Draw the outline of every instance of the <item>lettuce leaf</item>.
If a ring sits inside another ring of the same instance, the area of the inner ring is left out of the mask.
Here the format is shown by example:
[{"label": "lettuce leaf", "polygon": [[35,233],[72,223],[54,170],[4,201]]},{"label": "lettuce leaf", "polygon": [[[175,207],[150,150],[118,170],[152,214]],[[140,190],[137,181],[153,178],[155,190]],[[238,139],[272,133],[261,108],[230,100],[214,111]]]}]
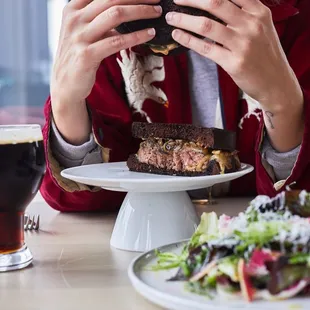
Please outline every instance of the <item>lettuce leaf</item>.
[{"label": "lettuce leaf", "polygon": [[298,264],[307,264],[308,267],[310,267],[310,254],[306,253],[298,253],[291,255],[289,258],[289,264],[293,265]]},{"label": "lettuce leaf", "polygon": [[200,223],[197,228],[190,240],[189,245],[190,248],[194,248],[207,242],[218,237],[219,232],[218,227],[218,217],[216,213],[215,212],[211,212],[209,213],[204,213],[201,215],[201,219]]},{"label": "lettuce leaf", "polygon": [[190,249],[194,249],[207,242],[212,239],[217,238],[218,234],[218,218],[215,212],[205,213],[202,214],[200,223],[191,238],[188,244],[184,248],[180,256],[173,253],[163,253],[159,251],[156,251],[156,255],[158,259],[156,265],[151,268],[154,271],[183,267],[184,274],[188,274],[187,265],[185,262],[188,257]]},{"label": "lettuce leaf", "polygon": [[180,267],[182,263],[186,260],[188,256],[188,253],[187,244],[183,249],[180,255],[174,254],[176,253],[165,252],[161,252],[157,249],[155,250],[155,254],[157,258],[157,264],[152,266],[149,270],[155,271],[172,269]]},{"label": "lettuce leaf", "polygon": [[256,222],[250,223],[245,231],[239,231],[237,230],[233,233],[243,242],[238,246],[236,247],[237,253],[241,253],[245,251],[250,247],[258,247],[260,248],[269,243],[273,238],[279,234],[281,230],[288,230],[289,226],[286,222],[280,221],[273,221],[269,222]]},{"label": "lettuce leaf", "polygon": [[232,256],[226,257],[222,259],[218,262],[217,268],[221,273],[226,275],[234,282],[238,282],[238,272],[237,267],[239,259],[239,258],[233,255]]}]

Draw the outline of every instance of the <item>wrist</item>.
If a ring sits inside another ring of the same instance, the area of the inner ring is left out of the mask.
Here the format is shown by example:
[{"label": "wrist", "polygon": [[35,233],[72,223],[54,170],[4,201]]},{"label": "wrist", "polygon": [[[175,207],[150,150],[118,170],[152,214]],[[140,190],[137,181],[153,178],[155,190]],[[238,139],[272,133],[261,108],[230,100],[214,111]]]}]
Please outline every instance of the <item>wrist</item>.
[{"label": "wrist", "polygon": [[72,114],[73,110],[72,107],[74,107],[80,110],[86,108],[86,100],[84,99],[71,98],[70,96],[63,96],[51,95],[51,103],[52,107],[53,115],[58,114]]},{"label": "wrist", "polygon": [[299,131],[303,129],[304,125],[303,111],[304,103],[304,99],[302,91],[299,93],[294,93],[292,92],[287,94],[283,92],[277,95],[273,98],[267,99],[269,104],[261,104],[262,109],[267,129],[275,129],[275,124],[279,123],[283,123],[286,127],[290,127],[292,125],[293,128]]},{"label": "wrist", "polygon": [[55,124],[59,132],[63,138],[67,142],[73,145],[80,145],[88,141],[90,136],[91,130],[91,123],[86,105],[86,101],[85,100],[78,102],[68,102],[60,101],[52,98],[52,116]]},{"label": "wrist", "polygon": [[272,112],[274,114],[298,114],[302,113],[304,101],[304,96],[301,88],[298,81],[291,81],[291,83],[286,83],[285,86],[276,88],[271,86],[272,91],[268,94],[264,96],[262,100],[259,101],[263,110]]},{"label": "wrist", "polygon": [[304,115],[303,111],[304,103],[304,98],[301,90],[301,95],[297,93],[284,94],[284,92],[273,99],[275,104],[270,104],[262,107],[265,125],[272,144],[278,152],[286,152],[291,150],[300,144],[302,141],[304,129]]}]

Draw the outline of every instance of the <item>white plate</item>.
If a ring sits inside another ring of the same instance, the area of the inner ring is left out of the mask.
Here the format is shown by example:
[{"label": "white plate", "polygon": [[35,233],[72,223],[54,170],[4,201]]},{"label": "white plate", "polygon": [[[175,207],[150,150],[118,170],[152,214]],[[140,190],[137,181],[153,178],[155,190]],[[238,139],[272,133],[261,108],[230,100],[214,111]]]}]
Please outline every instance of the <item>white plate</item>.
[{"label": "white plate", "polygon": [[[216,298],[211,300],[206,297],[197,295],[184,290],[184,283],[180,282],[167,282],[166,280],[170,278],[176,274],[177,269],[166,271],[153,272],[145,270],[156,263],[156,258],[153,250],[136,258],[131,264],[128,269],[128,274],[132,284],[137,291],[139,293],[151,302],[167,309],[180,310],[205,310],[214,309],[218,310],[229,309],[270,310],[280,309],[278,310],[310,309],[310,298],[295,298],[290,300],[271,302],[259,300],[249,303],[242,300],[227,300]],[[185,241],[167,245],[159,248],[159,250],[177,253],[181,251]]]},{"label": "white plate", "polygon": [[164,192],[185,191],[207,187],[211,186],[215,184],[230,181],[240,177],[253,171],[253,167],[246,164],[242,164],[241,169],[237,172],[211,176],[186,177],[178,176],[168,176],[144,173],[130,172],[125,162],[119,162],[117,163],[108,163],[82,166],[66,169],[61,172],[62,176],[71,180],[88,185],[101,187],[109,190],[118,191],[157,192]]}]

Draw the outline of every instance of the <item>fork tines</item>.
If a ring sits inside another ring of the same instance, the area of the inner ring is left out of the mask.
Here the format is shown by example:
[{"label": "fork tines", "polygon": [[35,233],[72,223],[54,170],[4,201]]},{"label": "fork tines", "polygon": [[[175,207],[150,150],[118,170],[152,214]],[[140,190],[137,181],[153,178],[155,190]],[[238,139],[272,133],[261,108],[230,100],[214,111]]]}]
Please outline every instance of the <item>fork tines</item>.
[{"label": "fork tines", "polygon": [[32,219],[29,215],[25,214],[24,219],[24,230],[36,230],[36,232],[39,228],[40,222],[40,215],[32,216]]}]

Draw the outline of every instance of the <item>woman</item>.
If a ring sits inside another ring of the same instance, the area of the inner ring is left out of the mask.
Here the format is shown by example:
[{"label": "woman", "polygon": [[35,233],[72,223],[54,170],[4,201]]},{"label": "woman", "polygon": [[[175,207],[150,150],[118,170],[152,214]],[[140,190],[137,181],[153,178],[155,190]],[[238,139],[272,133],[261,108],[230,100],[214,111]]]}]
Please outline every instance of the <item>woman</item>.
[{"label": "woman", "polygon": [[[137,145],[130,135],[131,122],[139,120],[156,122],[193,123],[205,126],[223,127],[237,132],[237,146],[241,161],[255,165],[255,173],[232,182],[227,189],[222,187],[222,194],[233,195],[261,193],[272,196],[293,182],[297,188],[310,189],[310,150],[309,146],[310,96],[310,25],[307,18],[310,12],[310,2],[306,0],[270,0],[261,2],[257,0],[207,0],[203,1],[187,0],[174,0],[177,4],[204,9],[225,22],[227,27],[207,18],[171,13],[166,16],[167,22],[177,28],[173,34],[174,40],[191,50],[181,55],[162,58],[149,55],[141,57],[131,48],[151,40],[155,34],[153,28],[127,35],[119,35],[113,29],[120,23],[133,20],[155,18],[162,14],[157,0],[144,0],[146,5],[141,5],[141,0],[120,0],[110,1],[72,0],[65,9],[59,45],[51,85],[51,96],[47,101],[45,109],[47,120],[44,132],[48,162],[48,170],[41,188],[42,195],[53,208],[64,212],[77,211],[110,210],[118,207],[124,197],[120,194],[80,185],[64,179],[60,175],[61,168],[91,163],[126,160],[129,154],[136,151]],[[212,40],[200,40],[187,32],[193,32]],[[221,45],[211,44],[213,40]]]}]

